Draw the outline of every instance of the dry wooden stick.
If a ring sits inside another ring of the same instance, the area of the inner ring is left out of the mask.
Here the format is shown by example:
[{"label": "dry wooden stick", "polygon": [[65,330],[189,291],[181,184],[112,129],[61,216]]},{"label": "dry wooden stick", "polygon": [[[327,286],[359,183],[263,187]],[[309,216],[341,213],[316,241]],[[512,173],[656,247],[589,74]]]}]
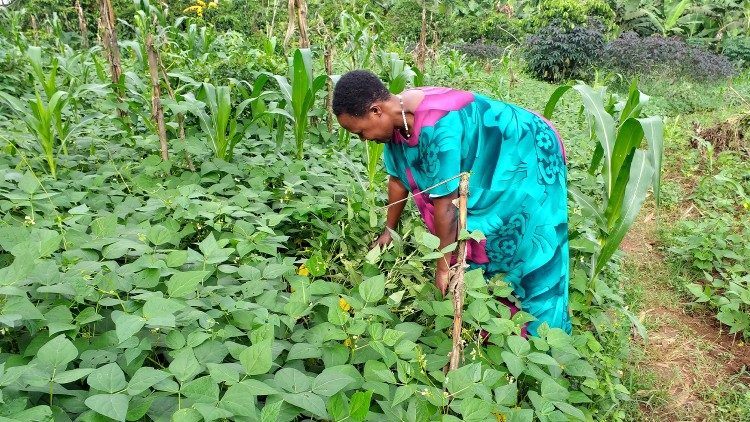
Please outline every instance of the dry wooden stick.
[{"label": "dry wooden stick", "polygon": [[[158,58],[159,62],[159,66],[169,95],[172,100],[176,100],[176,96],[174,90],[172,89],[166,69],[162,61],[160,55]],[[178,136],[183,143],[187,142],[186,141],[184,123],[184,115],[178,112],[176,116],[178,125]],[[187,149],[183,149],[184,156],[190,171],[195,172],[196,170],[189,153],[188,153]]]},{"label": "dry wooden stick", "polygon": [[[457,263],[449,284],[449,290],[453,292],[453,303],[454,317],[452,331],[452,350],[450,356],[449,370],[453,370],[457,369],[460,363],[462,354],[462,342],[461,338],[462,328],[462,315],[464,303],[464,269],[466,265],[466,240],[458,240],[457,248],[458,252]],[[469,173],[463,173],[460,178],[458,205],[459,210],[458,231],[459,234],[466,230],[467,214],[467,204]]]},{"label": "dry wooden stick", "polygon": [[161,155],[162,159],[166,161],[169,157],[166,130],[163,111],[161,103],[161,95],[158,62],[158,53],[155,47],[152,34],[148,34],[146,41],[146,45],[152,89],[152,116],[157,125],[159,141],[160,141]]},{"label": "dry wooden stick", "polygon": [[79,0],[76,0],[74,6],[76,10],[78,17],[79,28],[81,35],[81,44],[83,48],[88,48],[88,33],[86,21],[81,5]]}]

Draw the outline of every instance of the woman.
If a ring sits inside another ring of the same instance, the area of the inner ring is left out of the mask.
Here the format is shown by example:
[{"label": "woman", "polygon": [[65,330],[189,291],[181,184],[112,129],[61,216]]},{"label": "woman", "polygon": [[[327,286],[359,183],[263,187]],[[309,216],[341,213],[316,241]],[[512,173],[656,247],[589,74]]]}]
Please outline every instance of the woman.
[{"label": "woman", "polygon": [[[453,177],[462,172],[470,172],[467,226],[468,231],[480,230],[487,238],[481,242],[469,241],[467,257],[472,267],[484,269],[487,278],[504,273],[523,309],[538,319],[529,324],[528,331],[534,336],[542,322],[570,333],[571,325],[568,314],[568,245],[565,153],[558,134],[549,122],[533,112],[470,92],[434,87],[408,90],[400,95],[392,95],[374,74],[363,70],[356,70],[343,75],[334,88],[333,110],[341,126],[362,138],[385,143],[384,164],[389,175],[388,190],[389,205],[405,198],[412,192],[422,217],[431,232],[440,238],[441,249],[457,239],[457,211],[452,202],[457,196],[459,179]],[[384,231],[376,241],[384,246],[391,241],[390,229],[395,229],[406,201],[389,207]],[[449,264],[452,254],[437,260],[435,285],[445,294],[449,276]],[[434,185],[439,185],[425,193],[417,193]]]}]

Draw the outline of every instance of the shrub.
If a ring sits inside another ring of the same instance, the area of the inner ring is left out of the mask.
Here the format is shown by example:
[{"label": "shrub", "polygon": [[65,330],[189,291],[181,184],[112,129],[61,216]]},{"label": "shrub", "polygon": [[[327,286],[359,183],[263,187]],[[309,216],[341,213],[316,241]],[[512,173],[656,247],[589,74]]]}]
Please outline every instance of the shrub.
[{"label": "shrub", "polygon": [[549,26],[555,21],[559,21],[558,25],[568,30],[587,24],[590,19],[599,20],[607,31],[612,31],[617,28],[614,21],[615,15],[609,4],[604,0],[542,0],[538,2],[537,11],[530,20],[531,29],[536,30]]},{"label": "shrub", "polygon": [[565,24],[559,21],[555,21],[550,25],[543,28],[535,35],[528,37],[526,44],[525,56],[528,71],[537,78],[552,82],[557,82],[568,79],[575,79],[590,80],[592,68],[599,58],[604,48],[605,40],[601,25],[592,21],[589,26],[578,26],[568,30],[565,29]]},{"label": "shrub", "polygon": [[688,45],[684,40],[676,37],[665,37],[654,35],[647,37],[642,37],[632,32],[628,32],[607,44],[603,57],[604,63],[615,71],[619,72],[628,77],[636,75],[661,74],[682,76],[701,81],[731,77],[736,70],[730,61],[726,57],[712,53],[702,48]]},{"label": "shrub", "polygon": [[486,42],[499,44],[503,46],[510,44],[515,43],[524,38],[524,32],[523,25],[519,19],[510,17],[501,13],[492,13],[485,16],[462,16],[457,18],[449,25],[445,25],[441,32],[441,38],[443,42],[452,42],[463,41],[469,43],[480,42]]},{"label": "shrub", "polygon": [[742,66],[750,66],[750,36],[739,36],[737,37],[726,37],[722,43],[722,54],[732,61],[737,63]]}]

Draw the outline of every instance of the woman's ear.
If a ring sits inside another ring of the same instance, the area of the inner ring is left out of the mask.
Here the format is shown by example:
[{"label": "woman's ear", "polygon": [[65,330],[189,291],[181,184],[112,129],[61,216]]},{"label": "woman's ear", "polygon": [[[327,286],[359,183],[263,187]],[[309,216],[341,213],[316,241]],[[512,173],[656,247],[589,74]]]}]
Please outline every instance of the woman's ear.
[{"label": "woman's ear", "polygon": [[369,112],[378,117],[383,114],[383,110],[381,106],[381,105],[377,104],[374,104],[370,107]]}]

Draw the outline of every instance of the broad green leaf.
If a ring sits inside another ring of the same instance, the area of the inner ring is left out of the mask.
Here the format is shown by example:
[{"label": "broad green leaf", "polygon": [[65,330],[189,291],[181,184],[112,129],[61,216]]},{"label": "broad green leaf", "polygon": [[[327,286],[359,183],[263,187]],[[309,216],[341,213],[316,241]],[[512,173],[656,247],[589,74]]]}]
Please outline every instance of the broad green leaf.
[{"label": "broad green leaf", "polygon": [[145,320],[139,316],[128,314],[118,310],[112,312],[111,317],[115,325],[118,341],[121,343],[127,340],[140,331],[145,324]]},{"label": "broad green leaf", "polygon": [[530,361],[542,365],[548,365],[559,366],[559,363],[551,356],[544,353],[534,352],[528,355],[527,358]]},{"label": "broad green leaf", "polygon": [[507,345],[514,354],[518,356],[523,356],[527,354],[530,350],[530,345],[526,339],[520,336],[509,336],[506,340]]},{"label": "broad green leaf", "polygon": [[604,108],[602,95],[589,86],[584,84],[578,84],[573,87],[581,96],[585,108],[593,120],[594,130],[597,136],[599,142],[603,148],[605,163],[605,184],[608,194],[610,193],[613,185],[612,174],[608,171],[611,167],[616,131],[614,119]]},{"label": "broad green leaf", "polygon": [[80,379],[90,374],[93,370],[93,368],[78,368],[62,372],[56,373],[53,378],[52,381],[60,384],[64,384],[72,382]]},{"label": "broad green leaf", "polygon": [[381,274],[364,280],[360,285],[358,289],[360,294],[365,301],[369,303],[374,303],[382,299],[384,295],[385,279],[384,275]]},{"label": "broad green leaf", "polygon": [[130,380],[127,387],[127,391],[129,395],[134,396],[138,395],[154,385],[170,377],[168,373],[151,367],[143,366],[145,367],[138,368]]},{"label": "broad green leaf", "polygon": [[358,391],[352,395],[350,402],[350,413],[349,417],[354,421],[361,422],[365,420],[369,412],[370,404],[373,391]]},{"label": "broad green leaf", "polygon": [[305,267],[309,270],[311,275],[317,277],[324,275],[327,269],[327,265],[326,262],[320,254],[316,253],[309,258],[305,263]]},{"label": "broad green leaf", "polygon": [[330,397],[326,404],[326,408],[334,421],[338,421],[342,420],[346,418],[348,414],[348,406],[346,402],[346,396],[342,393]]},{"label": "broad green leaf", "polygon": [[217,383],[222,382],[229,385],[235,384],[239,381],[240,371],[238,371],[235,364],[213,363],[207,363],[207,367],[209,371],[209,373],[213,380],[217,382]]},{"label": "broad green leaf", "polygon": [[146,235],[149,241],[154,245],[159,246],[169,242],[172,238],[173,234],[169,229],[161,225],[151,226]]},{"label": "broad green leaf", "polygon": [[189,382],[182,387],[180,391],[186,397],[200,403],[214,403],[218,401],[219,397],[219,385],[209,376],[202,376],[204,377],[197,378]]},{"label": "broad green leaf", "polygon": [[306,411],[311,413],[316,416],[323,419],[327,419],[328,416],[324,401],[320,396],[308,391],[307,392],[297,393],[282,393],[283,400]]},{"label": "broad green leaf", "polygon": [[272,346],[271,342],[263,342],[249,346],[241,353],[239,359],[247,375],[258,375],[267,373],[271,369],[272,363]]},{"label": "broad green leaf", "polygon": [[347,375],[333,370],[325,370],[315,378],[312,383],[312,392],[325,397],[329,397],[337,393],[346,387],[346,386],[354,380]]},{"label": "broad green leaf", "polygon": [[196,410],[192,408],[184,408],[175,412],[172,416],[171,421],[174,422],[201,422],[203,419],[202,415]]},{"label": "broad green leaf", "polygon": [[545,378],[541,384],[541,393],[542,397],[552,401],[565,401],[569,396],[568,390],[560,385],[555,381],[551,378]]},{"label": "broad green leaf", "polygon": [[184,348],[175,352],[175,357],[170,364],[168,368],[171,373],[181,382],[185,382],[200,372],[201,368],[201,365],[196,358],[193,349],[189,347]]},{"label": "broad green leaf", "polygon": [[364,371],[364,375],[365,379],[373,381],[380,381],[385,382],[391,384],[397,384],[397,381],[393,372],[386,364],[380,361],[372,360],[368,360],[365,364]]},{"label": "broad green leaf", "polygon": [[396,389],[392,403],[393,406],[395,406],[402,402],[412,398],[419,388],[418,385],[412,384],[408,384],[400,386]]},{"label": "broad green leaf", "polygon": [[283,401],[278,401],[271,404],[268,404],[264,406],[261,412],[261,422],[278,422],[278,419]]},{"label": "broad green leaf", "polygon": [[493,405],[492,404],[480,399],[471,397],[462,400],[460,406],[462,418],[463,421],[486,421],[493,409]]},{"label": "broad green leaf", "polygon": [[91,388],[109,393],[114,393],[124,389],[127,385],[123,371],[120,368],[116,363],[109,363],[93,371],[87,378],[87,382]]},{"label": "broad green leaf", "polygon": [[609,234],[599,255],[596,262],[595,274],[598,274],[618,248],[623,238],[634,222],[645,199],[648,188],[653,174],[653,170],[643,151],[636,150],[631,168],[630,180],[627,186],[622,207],[622,215],[613,229]]},{"label": "broad green leaf", "polygon": [[197,288],[211,273],[210,271],[188,271],[186,272],[179,272],[172,275],[166,283],[170,297],[187,297],[195,293]]},{"label": "broad green leaf", "polygon": [[565,402],[559,401],[554,401],[553,404],[559,409],[563,412],[570,416],[579,420],[586,420],[586,416],[581,410],[570,404]]},{"label": "broad green leaf", "polygon": [[289,392],[294,393],[299,393],[311,390],[311,378],[294,368],[282,368],[274,374],[274,378],[276,385]]},{"label": "broad green leaf", "polygon": [[96,412],[100,414],[121,422],[125,422],[128,409],[129,397],[123,394],[98,394],[86,398],[85,405]]},{"label": "broad green leaf", "polygon": [[556,89],[550,97],[544,109],[543,116],[547,119],[551,119],[555,108],[559,100],[566,92],[573,87],[570,85],[562,85]]},{"label": "broad green leaf", "polygon": [[64,370],[66,366],[78,356],[78,351],[71,341],[67,339],[65,335],[59,335],[46,343],[38,350],[36,360],[44,367],[53,371],[58,370]]},{"label": "broad green leaf", "polygon": [[662,162],[664,147],[664,120],[660,117],[652,116],[654,117],[642,118],[638,119],[643,129],[644,136],[647,141],[649,148],[647,152],[649,161],[654,170],[652,186],[656,204],[660,205],[660,190],[661,178]]},{"label": "broad green leaf", "polygon": [[518,390],[516,382],[512,382],[503,386],[498,387],[494,389],[494,396],[496,403],[505,406],[511,407],[517,405],[518,395]]},{"label": "broad green leaf", "polygon": [[301,359],[318,358],[322,356],[322,351],[320,347],[307,343],[295,343],[291,347],[287,357],[287,361]]},{"label": "broad green leaf", "polygon": [[517,378],[524,370],[524,365],[522,361],[519,357],[512,353],[507,351],[502,351],[501,356],[507,367],[513,376]]}]

